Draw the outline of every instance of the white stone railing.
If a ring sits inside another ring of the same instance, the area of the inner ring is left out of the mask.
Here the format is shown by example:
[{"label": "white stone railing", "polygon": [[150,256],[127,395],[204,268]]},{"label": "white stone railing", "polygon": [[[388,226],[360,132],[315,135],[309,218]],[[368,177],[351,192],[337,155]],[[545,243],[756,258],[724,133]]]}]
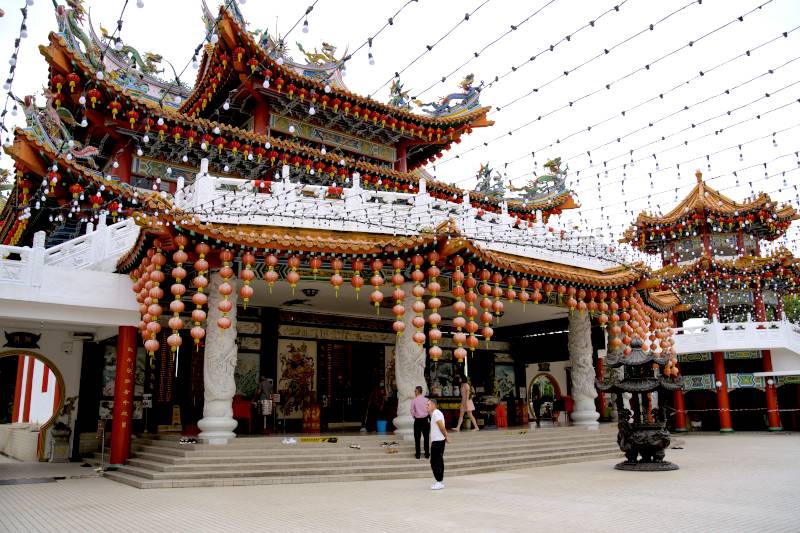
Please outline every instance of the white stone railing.
[{"label": "white stone railing", "polygon": [[105,217],[101,216],[99,223],[96,229],[89,223],[85,234],[50,248],[44,248],[46,232],[40,231],[34,235],[33,247],[0,246],[0,282],[15,285],[41,286],[43,267],[48,266],[62,267],[71,270],[92,270],[106,272],[114,272],[118,258],[129,250],[136,242],[140,229],[131,218],[106,226]]},{"label": "white stone railing", "polygon": [[509,215],[505,201],[501,206],[501,213],[481,213],[471,206],[468,192],[460,203],[436,199],[427,193],[425,179],[420,179],[419,192],[414,194],[362,189],[359,174],[354,173],[350,187],[344,187],[337,197],[329,197],[327,186],[291,183],[289,166],[283,167],[282,177],[270,183],[269,192],[261,192],[256,181],[209,176],[207,160],[202,160],[200,171],[191,185],[185,186],[179,177],[174,206],[196,220],[227,224],[242,224],[398,235],[414,235],[433,229],[452,217],[465,236],[485,249],[602,271],[620,265],[625,259],[617,252],[612,252],[598,235],[577,235],[573,232],[549,231],[542,222],[541,213],[533,227],[517,227],[515,218]]},{"label": "white stone railing", "polygon": [[800,355],[800,326],[783,319],[783,321],[722,323],[715,321],[702,326],[678,328],[674,329],[675,350],[677,354],[693,353],[715,351],[737,351],[759,349],[774,349],[783,348]]}]

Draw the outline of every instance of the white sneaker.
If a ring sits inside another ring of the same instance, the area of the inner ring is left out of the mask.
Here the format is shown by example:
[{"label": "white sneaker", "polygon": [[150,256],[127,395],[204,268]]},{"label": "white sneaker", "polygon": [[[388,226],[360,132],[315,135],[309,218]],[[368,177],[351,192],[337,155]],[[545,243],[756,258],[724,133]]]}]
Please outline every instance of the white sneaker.
[{"label": "white sneaker", "polygon": [[435,482],[431,485],[431,490],[439,490],[444,488],[444,484],[441,482],[437,482],[439,481]]}]

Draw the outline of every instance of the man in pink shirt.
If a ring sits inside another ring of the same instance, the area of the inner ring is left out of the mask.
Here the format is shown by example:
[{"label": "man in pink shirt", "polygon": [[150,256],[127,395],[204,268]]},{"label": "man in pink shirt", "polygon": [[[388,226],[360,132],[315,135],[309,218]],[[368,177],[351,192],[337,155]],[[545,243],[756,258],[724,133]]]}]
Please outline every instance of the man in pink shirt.
[{"label": "man in pink shirt", "polygon": [[427,399],[423,394],[423,389],[420,385],[415,387],[415,398],[412,400],[410,409],[411,415],[414,419],[415,458],[420,459],[420,436],[424,436],[424,454],[425,458],[430,458],[430,453],[429,449],[430,429],[429,414],[427,406]]}]

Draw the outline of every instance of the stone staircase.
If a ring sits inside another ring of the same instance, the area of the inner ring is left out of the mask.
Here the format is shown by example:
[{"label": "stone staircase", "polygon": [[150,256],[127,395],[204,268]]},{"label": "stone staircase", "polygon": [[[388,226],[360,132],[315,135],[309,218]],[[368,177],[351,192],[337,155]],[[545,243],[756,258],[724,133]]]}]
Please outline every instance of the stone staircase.
[{"label": "stone staircase", "polygon": [[[179,445],[177,436],[162,436],[139,438],[132,445],[132,455],[127,464],[105,474],[110,479],[139,488],[195,487],[330,482],[419,478],[432,477],[428,461],[415,459],[413,441],[399,441],[395,453],[390,453],[380,444],[393,441],[391,435],[336,435],[338,442],[303,442],[296,436],[297,444],[282,444],[283,436],[240,438],[225,446],[212,446],[205,444]],[[445,460],[447,477],[514,469],[622,457],[616,442],[616,426],[604,425],[597,432],[575,427],[529,430],[490,430],[453,434],[451,443],[446,446]],[[353,449],[350,445],[359,445],[361,449]]]}]

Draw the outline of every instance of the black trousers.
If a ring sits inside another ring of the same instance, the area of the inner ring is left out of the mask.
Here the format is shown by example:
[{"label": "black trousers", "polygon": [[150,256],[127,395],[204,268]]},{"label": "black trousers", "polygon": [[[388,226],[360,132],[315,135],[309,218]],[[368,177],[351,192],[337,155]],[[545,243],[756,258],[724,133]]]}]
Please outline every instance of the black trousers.
[{"label": "black trousers", "polygon": [[424,453],[427,458],[430,454],[429,444],[430,434],[430,423],[429,418],[425,417],[426,418],[414,418],[414,430],[415,452],[416,457],[420,458],[420,437],[424,437]]},{"label": "black trousers", "polygon": [[539,427],[540,425],[540,402],[538,401],[533,401],[532,403],[536,422],[536,426]]},{"label": "black trousers", "polygon": [[443,441],[435,441],[431,442],[431,455],[430,459],[431,467],[435,480],[439,482],[443,481],[444,471],[444,462],[443,458],[446,441],[442,440]]}]

